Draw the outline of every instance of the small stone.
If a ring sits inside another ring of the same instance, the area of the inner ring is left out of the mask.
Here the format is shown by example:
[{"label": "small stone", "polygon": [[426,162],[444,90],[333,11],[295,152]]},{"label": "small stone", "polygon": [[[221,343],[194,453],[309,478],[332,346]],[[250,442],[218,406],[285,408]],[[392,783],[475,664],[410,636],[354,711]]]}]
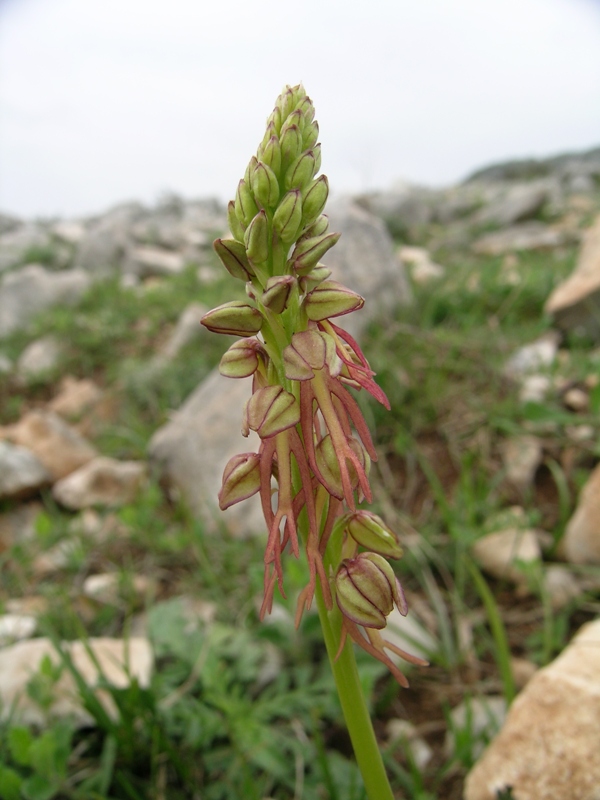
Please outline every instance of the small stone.
[{"label": "small stone", "polygon": [[38,595],[28,595],[18,598],[14,598],[7,600],[5,606],[7,613],[19,615],[31,616],[36,618],[47,612],[49,605],[48,598]]},{"label": "small stone", "polygon": [[415,727],[411,723],[406,720],[393,718],[389,720],[386,726],[387,735],[391,745],[400,744],[410,752],[411,758],[417,766],[419,770],[423,770],[431,760],[434,754],[432,749],[423,738],[419,736]]},{"label": "small stone", "polygon": [[25,447],[34,453],[49,473],[53,482],[64,477],[90,461],[97,455],[96,449],[76,431],[58,416],[49,411],[37,410],[28,413],[8,429],[8,438],[14,443]]},{"label": "small stone", "polygon": [[411,277],[414,283],[418,285],[424,285],[438,279],[442,278],[445,274],[444,268],[440,265],[432,261],[429,252],[422,248],[405,246],[399,249],[398,254],[401,262],[409,264]]},{"label": "small stone", "polygon": [[544,401],[552,388],[552,383],[549,376],[537,375],[527,375],[521,381],[521,385],[519,393],[519,399],[523,404],[528,403],[540,403]]},{"label": "small stone", "polygon": [[581,491],[575,512],[570,519],[566,527],[563,543],[565,556],[568,561],[575,564],[600,564],[600,464],[593,471]]},{"label": "small stone", "polygon": [[53,546],[36,556],[33,561],[32,568],[34,575],[39,578],[48,576],[65,569],[71,564],[73,559],[81,551],[80,542],[76,539],[62,539]]},{"label": "small stone", "polygon": [[140,575],[134,575],[131,582],[123,583],[121,576],[117,573],[101,573],[88,576],[83,583],[82,590],[83,594],[91,599],[111,605],[118,605],[123,597],[123,590],[130,586],[136,598],[140,602],[153,596],[156,592],[156,582],[148,576]]},{"label": "small stone", "polygon": [[28,615],[12,613],[0,615],[0,648],[17,641],[29,638],[34,634],[37,623],[35,617]]},{"label": "small stone", "polygon": [[181,273],[185,264],[182,255],[176,252],[161,249],[154,247],[134,247],[129,250],[126,267],[126,271],[133,274],[142,279],[151,276],[166,276],[175,275]]},{"label": "small stone", "polygon": [[[53,701],[47,713],[27,694],[27,684],[39,670],[43,659],[47,656],[55,666],[60,664],[60,658],[49,638],[35,638],[0,649],[0,718],[4,721],[10,717],[12,724],[23,724],[44,727],[49,719],[68,718],[80,727],[96,725],[95,720],[83,707],[74,679],[68,670],[63,668],[61,676],[53,687]],[[142,688],[148,688],[152,667],[152,650],[147,638],[135,637],[125,640],[100,637],[85,641],[63,642],[62,647],[68,652],[76,670],[88,686],[94,688],[105,681],[116,688],[126,688],[134,677]],[[110,695],[104,690],[98,689],[95,694],[111,718],[116,719],[118,712]],[[87,649],[94,655],[91,659]]]},{"label": "small stone", "polygon": [[585,424],[583,425],[574,425],[565,427],[565,433],[571,441],[578,443],[589,441],[595,438],[596,433],[594,427],[590,425]]},{"label": "small stone", "polygon": [[589,397],[586,391],[576,387],[573,387],[566,392],[563,397],[563,401],[566,407],[576,412],[583,412],[588,410],[589,406]]},{"label": "small stone", "polygon": [[88,379],[79,380],[69,375],[62,379],[59,392],[48,404],[49,409],[62,417],[69,419],[76,419],[92,407],[102,398],[103,392],[92,380]]},{"label": "small stone", "polygon": [[53,371],[57,366],[63,354],[64,349],[61,343],[52,335],[47,335],[30,343],[23,351],[20,356],[17,363],[17,370],[20,376],[27,381],[30,381],[38,379]]},{"label": "small stone", "polygon": [[513,251],[543,250],[556,248],[562,245],[567,241],[567,237],[563,231],[548,226],[540,222],[535,221],[518,224],[500,231],[485,234],[477,239],[472,246],[472,250],[479,255],[497,256]]},{"label": "small stone", "polygon": [[81,223],[74,221],[62,220],[53,225],[52,232],[56,237],[70,244],[79,244],[83,239],[85,235],[85,228]]},{"label": "small stone", "polygon": [[444,749],[448,757],[454,755],[456,743],[456,732],[461,731],[466,733],[471,744],[471,756],[479,757],[488,743],[500,729],[505,719],[507,711],[507,704],[504,696],[475,696],[461,703],[449,712],[452,722],[445,739]]},{"label": "small stone", "polygon": [[508,528],[487,534],[476,541],[472,547],[473,556],[478,564],[488,573],[501,580],[509,580],[523,587],[527,587],[527,575],[519,566],[518,562],[529,564],[541,561],[541,550],[536,532],[530,529]]},{"label": "small stone", "polygon": [[502,448],[502,458],[505,470],[505,477],[507,482],[522,494],[531,487],[537,470],[542,461],[543,449],[542,444],[539,438],[531,435],[524,435],[511,438],[505,441]]},{"label": "small stone", "polygon": [[550,602],[551,606],[554,610],[560,610],[582,595],[582,589],[575,575],[565,565],[555,564],[547,567],[544,574],[543,585]]},{"label": "small stone", "polygon": [[551,331],[530,344],[523,346],[512,355],[506,364],[505,371],[508,376],[515,378],[536,372],[541,369],[552,366],[556,358],[560,337],[556,332]]},{"label": "small stone", "polygon": [[4,498],[21,499],[36,493],[40,489],[50,483],[51,477],[47,470],[35,455],[25,448],[0,441],[0,499]]},{"label": "small stone", "polygon": [[146,476],[146,467],[144,463],[135,461],[121,461],[105,457],[97,457],[82,467],[56,483],[53,488],[53,494],[56,500],[67,508],[77,510],[97,505],[118,507],[133,502]]}]

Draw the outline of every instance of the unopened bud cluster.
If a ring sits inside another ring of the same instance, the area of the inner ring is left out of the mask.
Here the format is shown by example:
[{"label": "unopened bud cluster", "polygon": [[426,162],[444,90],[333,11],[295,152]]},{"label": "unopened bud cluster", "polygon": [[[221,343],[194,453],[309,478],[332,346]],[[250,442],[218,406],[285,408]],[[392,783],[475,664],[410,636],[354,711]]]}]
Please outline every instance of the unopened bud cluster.
[{"label": "unopened bud cluster", "polygon": [[[252,393],[242,414],[242,434],[255,430],[261,441],[258,452],[237,454],[225,467],[219,501],[222,510],[259,492],[268,532],[265,556],[265,594],[261,615],[271,610],[275,583],[283,595],[282,555],[288,548],[298,557],[302,545],[310,569],[310,582],[299,598],[297,620],[310,605],[318,580],[327,606],[331,610],[335,599],[344,619],[342,647],[346,634],[397,672],[383,649],[392,645],[376,638],[394,604],[406,614],[405,598],[386,557],[399,558],[403,552],[396,538],[379,517],[355,507],[363,499],[370,500],[369,467],[376,454],[367,425],[348,387],[365,389],[389,409],[387,398],[372,378],[374,374],[355,340],[331,320],[362,308],[364,298],[334,280],[321,260],[338,240],[323,212],[329,193],[327,177],[318,174],[322,160],[318,126],[311,101],[301,85],[284,89],[267,123],[265,135],[237,187],[236,196],[227,206],[231,238],[216,239],[214,249],[230,276],[245,282],[246,299],[229,302],[208,312],[201,321],[211,331],[241,337],[224,353],[219,371],[230,378],[252,377]],[[343,540],[344,560],[325,570],[328,543]],[[299,531],[299,515],[305,514],[307,532]]]}]

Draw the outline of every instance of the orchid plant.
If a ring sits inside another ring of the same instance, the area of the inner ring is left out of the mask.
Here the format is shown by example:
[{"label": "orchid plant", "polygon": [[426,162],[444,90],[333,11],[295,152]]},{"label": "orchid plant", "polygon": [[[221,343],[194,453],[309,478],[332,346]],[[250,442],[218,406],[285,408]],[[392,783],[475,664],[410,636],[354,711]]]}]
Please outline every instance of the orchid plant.
[{"label": "orchid plant", "polygon": [[213,247],[227,271],[246,285],[247,300],[228,302],[208,312],[201,321],[210,331],[241,337],[224,353],[219,371],[228,378],[252,378],[252,392],[243,412],[242,433],[256,432],[260,439],[259,451],[237,454],[226,465],[218,501],[222,510],[259,493],[268,533],[265,554],[264,595],[260,618],[272,610],[275,588],[284,596],[284,559],[289,555],[307,558],[310,579],[297,600],[296,625],[316,599],[326,644],[348,729],[370,800],[393,798],[358,677],[352,641],[385,664],[403,687],[408,683],[387,650],[417,665],[426,663],[402,650],[380,634],[394,605],[404,616],[408,609],[402,588],[387,558],[400,558],[403,550],[395,533],[376,515],[358,505],[372,499],[368,470],[377,456],[367,424],[350,390],[364,389],[389,410],[389,404],[356,340],[332,320],[360,309],[365,299],[333,279],[321,260],[338,239],[323,213],[329,192],[327,176],[320,175],[321,149],[314,108],[302,85],[284,88],[267,123],[266,132],[227,210],[232,238],[217,238]]}]

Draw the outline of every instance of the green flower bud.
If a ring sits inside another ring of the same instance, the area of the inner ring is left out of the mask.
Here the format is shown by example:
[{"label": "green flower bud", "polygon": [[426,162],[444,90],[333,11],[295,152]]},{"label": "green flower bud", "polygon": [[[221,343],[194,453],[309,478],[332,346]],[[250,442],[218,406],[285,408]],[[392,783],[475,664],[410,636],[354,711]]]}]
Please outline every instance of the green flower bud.
[{"label": "green flower bud", "polygon": [[302,241],[297,244],[288,263],[296,272],[299,275],[307,275],[328,250],[336,244],[340,237],[340,233],[331,233],[309,238]]},{"label": "green flower bud", "polygon": [[316,175],[319,171],[321,167],[321,160],[322,156],[321,151],[321,144],[317,144],[312,148],[315,158],[315,167],[314,174]]},{"label": "green flower bud", "polygon": [[255,202],[251,191],[247,182],[243,178],[238,185],[235,202],[235,209],[236,215],[242,227],[246,229],[247,227],[258,212],[258,207]]},{"label": "green flower bud", "polygon": [[282,124],[284,120],[283,119],[281,114],[281,110],[276,106],[273,110],[267,121],[268,129],[271,124],[276,135],[279,136],[281,129]]},{"label": "green flower bud", "polygon": [[228,202],[228,210],[227,214],[229,227],[232,234],[237,241],[243,243],[245,226],[243,227],[237,216],[235,208],[235,203],[233,200]]},{"label": "green flower bud", "polygon": [[302,83],[300,83],[293,87],[292,88],[294,98],[294,105],[297,109],[301,103],[304,99],[308,99],[306,95],[305,89]]},{"label": "green flower bud", "polygon": [[261,209],[251,221],[245,232],[244,241],[248,258],[253,262],[257,264],[261,264],[267,260],[269,253],[269,225],[266,212]]},{"label": "green flower bud", "polygon": [[321,214],[328,198],[329,189],[328,180],[325,175],[322,175],[304,188],[302,195],[302,226],[311,225]]},{"label": "green flower bud", "polygon": [[213,247],[228,272],[234,277],[246,281],[255,273],[248,260],[244,244],[234,239],[216,239],[213,243]]},{"label": "green flower bud", "polygon": [[[316,462],[322,475],[328,486],[335,490],[336,496],[344,497],[344,489],[338,457],[333,440],[328,433],[319,442],[315,450]],[[359,441],[353,437],[348,437],[348,443],[350,447],[358,457],[361,464],[365,469],[370,468],[370,459]],[[352,490],[356,490],[359,486],[359,477],[355,466],[352,462],[347,461],[348,474]]]},{"label": "green flower bud", "polygon": [[283,349],[283,360],[286,377],[291,380],[311,380],[314,376],[314,370],[319,370],[324,367],[326,358],[326,345],[323,335],[317,330],[307,330],[293,334],[291,344]]},{"label": "green flower bud", "polygon": [[402,588],[390,564],[380,555],[373,553],[362,553],[353,559],[345,559],[338,570],[335,581],[337,603],[343,614],[356,623],[365,627],[383,629],[386,625],[386,618],[396,604],[401,614],[406,615],[408,609]]},{"label": "green flower bud", "polygon": [[273,228],[284,244],[290,244],[295,240],[302,221],[302,207],[301,192],[298,190],[288,192],[284,197],[273,215]]},{"label": "green flower bud", "polygon": [[255,200],[264,209],[274,208],[279,200],[279,187],[276,175],[270,167],[262,161],[258,161],[251,175],[251,185]]},{"label": "green flower bud", "polygon": [[244,428],[256,431],[261,438],[269,438],[299,423],[300,419],[300,407],[297,399],[291,394],[278,385],[264,387],[255,391],[246,406]]},{"label": "green flower bud", "polygon": [[280,109],[282,120],[286,120],[294,109],[295,101],[294,93],[291,87],[287,86],[283,93],[277,98],[276,107]]},{"label": "green flower bud", "polygon": [[300,129],[300,127],[303,123],[304,119],[301,111],[296,109],[289,114],[287,118],[283,120],[279,135],[281,139],[285,134],[288,128],[296,126]]},{"label": "green flower bud", "polygon": [[286,173],[285,182],[285,186],[287,190],[296,189],[305,189],[312,180],[315,173],[315,156],[313,151],[309,150],[302,153],[290,166]]},{"label": "green flower bud", "polygon": [[277,176],[279,174],[281,167],[281,148],[279,140],[276,136],[271,136],[262,152],[261,160],[270,167]]},{"label": "green flower bud", "polygon": [[314,121],[305,126],[304,130],[302,131],[303,143],[303,148],[308,149],[313,148],[316,144],[318,140],[319,130],[318,122]]},{"label": "green flower bud", "polygon": [[404,553],[396,535],[384,522],[380,517],[366,510],[358,510],[358,511],[346,514],[343,520],[343,528],[360,546],[389,558],[401,558]]},{"label": "green flower bud", "polygon": [[277,133],[275,129],[273,122],[269,122],[267,126],[265,134],[257,151],[257,153],[261,154],[257,157],[261,158],[271,138],[277,138]]},{"label": "green flower bud", "polygon": [[287,306],[288,299],[292,290],[297,281],[293,276],[285,275],[278,275],[268,279],[261,301],[266,308],[275,313],[279,314],[283,312]]},{"label": "green flower bud", "polygon": [[311,291],[331,275],[331,270],[321,264],[317,264],[308,275],[304,276],[299,279],[299,287],[302,294],[306,293]]},{"label": "green flower bud", "polygon": [[287,127],[280,137],[281,155],[281,170],[285,171],[294,160],[298,157],[302,150],[302,137],[300,129],[297,125],[292,125]]},{"label": "green flower bud", "polygon": [[317,237],[327,233],[329,226],[329,220],[327,216],[322,213],[309,227],[305,229],[300,237],[297,241],[297,245],[307,240],[308,239]]},{"label": "green flower bud", "polygon": [[250,160],[247,167],[244,175],[244,179],[247,185],[251,188],[251,176],[258,162],[257,157],[253,155]]},{"label": "green flower bud", "polygon": [[310,125],[314,119],[315,111],[314,105],[308,96],[304,96],[302,100],[297,104],[297,108],[302,114],[306,125]]},{"label": "green flower bud", "polygon": [[219,371],[223,376],[231,378],[245,378],[255,373],[259,364],[259,359],[266,360],[266,352],[260,342],[254,338],[245,338],[235,342],[225,353],[220,360]]},{"label": "green flower bud", "polygon": [[231,301],[215,308],[208,312],[202,317],[201,322],[205,327],[213,332],[247,337],[252,336],[259,332],[262,326],[263,318],[259,310],[242,301]]},{"label": "green flower bud", "polygon": [[364,305],[364,298],[336,281],[327,280],[322,282],[305,297],[303,303],[308,319],[315,321],[321,321],[333,317],[344,315],[360,308]]},{"label": "green flower bud", "polygon": [[222,485],[218,495],[220,509],[224,510],[234,504],[250,497],[259,491],[261,482],[260,473],[260,456],[255,453],[244,453],[235,456],[228,461],[223,474]]}]

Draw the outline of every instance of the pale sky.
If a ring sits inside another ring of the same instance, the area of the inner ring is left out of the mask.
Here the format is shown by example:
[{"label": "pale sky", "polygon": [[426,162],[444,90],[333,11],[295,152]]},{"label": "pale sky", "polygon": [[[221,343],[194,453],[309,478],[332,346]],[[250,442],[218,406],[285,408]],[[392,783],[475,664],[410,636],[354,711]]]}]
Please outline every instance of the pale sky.
[{"label": "pale sky", "polygon": [[232,198],[238,181],[264,133],[264,123],[283,85],[302,80],[316,107],[323,151],[322,167],[335,194],[388,187],[400,178],[433,186],[455,182],[474,169],[507,158],[550,155],[600,145],[600,2],[593,0],[306,0],[300,3],[267,0],[0,0],[0,210],[24,216],[85,215],[131,198],[151,203],[168,190],[190,197]]}]

